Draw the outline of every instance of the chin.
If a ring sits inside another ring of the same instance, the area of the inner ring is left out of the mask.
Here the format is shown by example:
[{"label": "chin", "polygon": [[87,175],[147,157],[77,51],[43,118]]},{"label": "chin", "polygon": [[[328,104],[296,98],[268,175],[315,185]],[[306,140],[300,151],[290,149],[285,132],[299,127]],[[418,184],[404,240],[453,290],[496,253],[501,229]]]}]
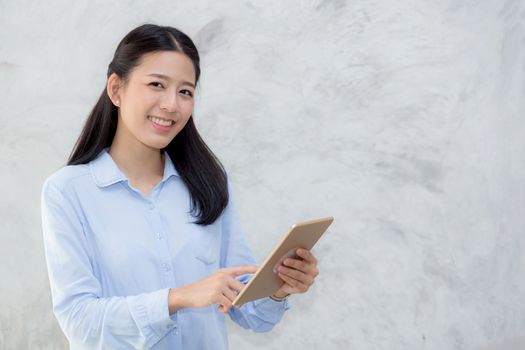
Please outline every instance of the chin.
[{"label": "chin", "polygon": [[169,145],[167,144],[152,144],[154,145],[149,145],[147,146],[153,149],[159,150],[160,151],[164,149]]},{"label": "chin", "polygon": [[160,150],[164,149],[170,144],[173,139],[173,138],[166,142],[145,142],[146,145],[151,148]]}]

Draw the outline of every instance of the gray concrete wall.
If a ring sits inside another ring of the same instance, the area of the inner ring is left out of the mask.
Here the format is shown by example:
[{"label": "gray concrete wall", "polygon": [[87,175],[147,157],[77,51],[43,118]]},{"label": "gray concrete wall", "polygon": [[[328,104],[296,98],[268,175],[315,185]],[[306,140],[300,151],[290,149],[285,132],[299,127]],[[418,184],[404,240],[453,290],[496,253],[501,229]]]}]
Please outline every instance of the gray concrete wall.
[{"label": "gray concrete wall", "polygon": [[104,87],[106,69],[118,41],[132,28],[146,22],[176,26],[193,37],[202,55],[202,85],[198,91],[195,120],[206,141],[222,160],[232,177],[245,233],[259,259],[263,259],[291,223],[332,214],[337,220],[315,250],[320,260],[321,274],[310,293],[292,297],[293,308],[271,334],[254,334],[229,323],[231,349],[401,349],[456,350],[521,349],[525,347],[525,219],[525,4],[524,0],[434,1],[196,1],[5,1],[0,1],[0,258],[0,342],[2,349],[60,349],[68,346],[52,314],[47,274],[44,264],[39,204],[41,185],[46,176],[65,163],[87,114]]}]

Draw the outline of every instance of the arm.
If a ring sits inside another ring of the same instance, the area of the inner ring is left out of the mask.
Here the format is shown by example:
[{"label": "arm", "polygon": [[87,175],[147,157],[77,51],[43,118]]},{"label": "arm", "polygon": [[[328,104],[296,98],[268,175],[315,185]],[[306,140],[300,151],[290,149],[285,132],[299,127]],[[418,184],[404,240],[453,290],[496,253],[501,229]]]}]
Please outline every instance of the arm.
[{"label": "arm", "polygon": [[103,297],[100,284],[93,272],[90,250],[86,239],[82,221],[73,203],[58,186],[47,180],[43,187],[41,200],[42,212],[43,238],[53,304],[53,311],[63,331],[71,343],[90,349],[100,349],[109,347],[132,348],[150,348],[177,326],[174,321],[175,315],[170,318],[168,310],[168,288],[135,296]]},{"label": "arm", "polygon": [[[221,267],[227,267],[241,265],[254,265],[256,262],[251,251],[246,242],[234,202],[234,199],[230,183],[228,182],[230,200],[224,212],[222,221],[223,240],[221,250]],[[281,320],[286,310],[290,308],[288,299],[281,302],[274,301],[270,298],[263,298],[245,304],[239,308],[233,307],[229,312],[231,319],[244,328],[253,330],[256,332],[268,332]],[[251,275],[243,275],[240,279],[243,283],[247,283]]]}]

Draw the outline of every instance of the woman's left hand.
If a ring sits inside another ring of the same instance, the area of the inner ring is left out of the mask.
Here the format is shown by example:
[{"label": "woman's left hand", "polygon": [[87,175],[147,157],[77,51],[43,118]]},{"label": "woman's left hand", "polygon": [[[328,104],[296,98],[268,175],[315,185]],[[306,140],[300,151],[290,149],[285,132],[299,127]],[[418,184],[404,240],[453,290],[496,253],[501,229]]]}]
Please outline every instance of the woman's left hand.
[{"label": "woman's left hand", "polygon": [[300,248],[295,251],[296,253],[301,259],[287,258],[283,261],[282,265],[278,267],[278,275],[285,283],[273,296],[277,298],[281,298],[289,294],[305,293],[311,287],[319,273],[317,266],[317,260],[313,254],[308,250]]}]

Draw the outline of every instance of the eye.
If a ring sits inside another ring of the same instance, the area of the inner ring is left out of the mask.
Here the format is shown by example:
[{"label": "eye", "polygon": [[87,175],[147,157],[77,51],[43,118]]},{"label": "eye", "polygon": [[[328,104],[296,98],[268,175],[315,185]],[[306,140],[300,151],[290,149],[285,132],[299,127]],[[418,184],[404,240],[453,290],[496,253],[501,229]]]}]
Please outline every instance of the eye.
[{"label": "eye", "polygon": [[193,93],[189,90],[181,90],[181,92],[187,92],[185,93],[184,94],[191,97],[193,96]]},{"label": "eye", "polygon": [[[158,82],[153,82],[149,84],[149,85],[162,88],[163,87],[162,83]],[[154,85],[157,84],[159,85]]]}]

